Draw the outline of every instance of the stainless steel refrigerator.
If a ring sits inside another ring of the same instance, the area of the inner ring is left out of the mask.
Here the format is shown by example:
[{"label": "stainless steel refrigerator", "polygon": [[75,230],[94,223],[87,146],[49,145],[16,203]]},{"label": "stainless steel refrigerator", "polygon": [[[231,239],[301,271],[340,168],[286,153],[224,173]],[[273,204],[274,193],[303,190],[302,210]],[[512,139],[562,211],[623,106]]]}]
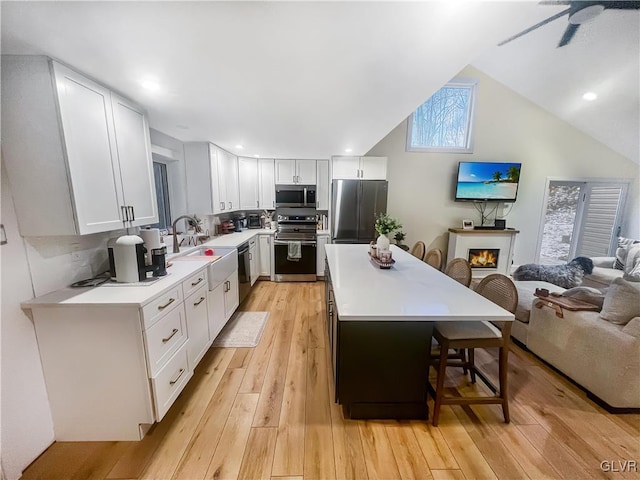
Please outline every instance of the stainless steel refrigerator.
[{"label": "stainless steel refrigerator", "polygon": [[333,243],[368,243],[378,237],[375,228],[376,216],[381,213],[386,213],[388,181],[382,180],[333,180],[332,185],[331,235]]}]

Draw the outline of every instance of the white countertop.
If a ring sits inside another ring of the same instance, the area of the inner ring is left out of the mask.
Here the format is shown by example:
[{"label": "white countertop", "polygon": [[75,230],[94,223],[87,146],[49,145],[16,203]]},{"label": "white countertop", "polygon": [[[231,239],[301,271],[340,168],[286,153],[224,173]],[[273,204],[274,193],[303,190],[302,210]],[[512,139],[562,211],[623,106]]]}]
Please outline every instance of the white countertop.
[{"label": "white countertop", "polygon": [[[253,237],[257,235],[274,235],[277,230],[269,229],[248,229],[241,232],[236,232],[211,238],[211,239],[195,247],[193,246],[184,246],[180,247],[180,254],[172,254],[172,239],[169,235],[166,240],[168,251],[168,259],[172,259],[179,255],[183,255],[203,246],[212,248],[219,247],[235,248],[248,241]],[[329,230],[318,230],[316,235],[328,235],[330,234]]]},{"label": "white countertop", "polygon": [[168,274],[159,280],[147,285],[121,285],[105,284],[95,287],[72,288],[68,287],[22,303],[22,309],[29,309],[41,307],[60,306],[85,306],[89,305],[98,306],[135,306],[142,307],[158,296],[171,289],[190,276],[205,268],[210,263],[209,261],[175,261],[167,270]]},{"label": "white countertop", "polygon": [[394,245],[390,246],[395,263],[391,269],[381,269],[370,261],[368,254],[369,245],[330,244],[325,247],[338,315],[341,321],[408,321],[476,321],[480,320],[503,321],[512,321],[515,316],[502,308]]}]

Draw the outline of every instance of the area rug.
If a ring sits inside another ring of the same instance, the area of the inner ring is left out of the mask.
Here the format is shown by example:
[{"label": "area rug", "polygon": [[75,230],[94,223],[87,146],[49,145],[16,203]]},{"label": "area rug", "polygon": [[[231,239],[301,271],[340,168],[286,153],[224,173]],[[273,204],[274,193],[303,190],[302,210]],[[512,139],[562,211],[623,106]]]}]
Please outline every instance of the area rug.
[{"label": "area rug", "polygon": [[269,312],[243,312],[235,313],[216,338],[213,343],[213,347],[255,347],[259,341],[269,316]]}]

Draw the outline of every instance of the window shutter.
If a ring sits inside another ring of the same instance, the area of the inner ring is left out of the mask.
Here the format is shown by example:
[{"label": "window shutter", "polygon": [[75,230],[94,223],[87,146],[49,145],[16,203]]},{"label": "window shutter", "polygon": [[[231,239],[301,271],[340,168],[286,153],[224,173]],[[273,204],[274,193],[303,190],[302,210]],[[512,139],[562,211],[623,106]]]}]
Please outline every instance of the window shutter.
[{"label": "window shutter", "polygon": [[600,256],[609,256],[613,254],[613,245],[619,221],[620,211],[624,198],[626,185],[614,184],[601,184],[599,185],[590,185],[585,206],[584,218],[580,245],[577,250],[579,256],[595,257]]}]

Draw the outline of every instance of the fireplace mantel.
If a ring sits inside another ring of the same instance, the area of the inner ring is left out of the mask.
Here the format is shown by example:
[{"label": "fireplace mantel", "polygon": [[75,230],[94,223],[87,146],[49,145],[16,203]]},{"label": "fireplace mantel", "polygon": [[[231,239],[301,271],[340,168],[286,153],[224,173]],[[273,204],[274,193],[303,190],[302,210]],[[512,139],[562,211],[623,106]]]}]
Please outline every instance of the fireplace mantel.
[{"label": "fireplace mantel", "polygon": [[481,278],[492,273],[500,273],[509,276],[511,268],[514,251],[515,239],[519,231],[514,229],[494,230],[478,230],[455,228],[450,228],[447,259],[448,262],[455,258],[461,258],[468,259],[469,249],[500,249],[497,268],[472,268],[472,274],[473,278]]}]

